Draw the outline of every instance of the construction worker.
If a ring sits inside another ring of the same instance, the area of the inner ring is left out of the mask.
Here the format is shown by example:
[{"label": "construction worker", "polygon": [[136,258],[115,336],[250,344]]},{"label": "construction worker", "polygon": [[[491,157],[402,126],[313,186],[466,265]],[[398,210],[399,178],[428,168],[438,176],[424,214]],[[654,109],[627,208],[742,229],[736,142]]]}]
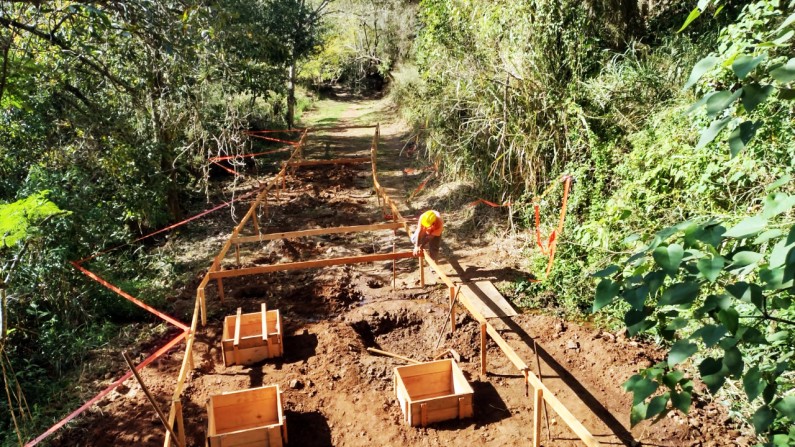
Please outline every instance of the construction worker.
[{"label": "construction worker", "polygon": [[423,213],[418,220],[417,228],[411,237],[411,240],[414,245],[413,252],[415,256],[419,255],[421,249],[428,245],[430,257],[435,260],[437,259],[443,228],[443,221],[440,214],[436,211],[430,210]]}]

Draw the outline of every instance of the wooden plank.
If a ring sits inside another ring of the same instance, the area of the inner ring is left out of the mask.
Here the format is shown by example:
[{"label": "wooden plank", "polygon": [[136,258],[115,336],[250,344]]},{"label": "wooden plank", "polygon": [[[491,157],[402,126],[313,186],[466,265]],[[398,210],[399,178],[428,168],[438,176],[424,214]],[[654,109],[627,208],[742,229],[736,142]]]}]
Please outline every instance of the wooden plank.
[{"label": "wooden plank", "polygon": [[173,402],[173,405],[175,409],[179,440],[180,445],[186,446],[186,438],[184,422],[182,406],[181,401],[178,400]]},{"label": "wooden plank", "polygon": [[541,416],[543,397],[543,392],[541,388],[536,388],[533,393],[534,398],[533,433],[533,447],[540,447],[541,443]]},{"label": "wooden plank", "polygon": [[490,281],[479,281],[474,283],[462,285],[462,292],[469,298],[471,302],[485,318],[494,318],[511,317],[519,315]]},{"label": "wooden plank", "polygon": [[355,158],[343,158],[328,160],[308,160],[300,161],[288,162],[288,166],[293,167],[318,166],[321,165],[353,164],[366,163],[371,163],[371,157],[357,157]]},{"label": "wooden plank", "polygon": [[481,375],[487,375],[487,328],[485,323],[481,323],[480,328],[481,354]]},{"label": "wooden plank", "polygon": [[417,364],[421,363],[419,361],[390,352],[374,348],[367,348],[367,351],[372,353],[379,354],[398,359],[411,363]]},{"label": "wooden plank", "polygon": [[430,267],[434,270],[443,282],[449,287],[455,287],[455,285],[451,279],[443,272],[438,264],[432,259],[427,251],[424,251],[424,255],[425,259]]},{"label": "wooden plank", "polygon": [[326,259],[322,260],[308,261],[280,264],[239,269],[225,270],[210,273],[211,278],[218,279],[228,277],[236,277],[280,271],[305,269],[339,265],[385,261],[395,259],[401,259],[413,257],[413,253],[409,250],[404,252],[356,256]]},{"label": "wooden plank", "polygon": [[421,426],[424,427],[428,425],[428,417],[427,404],[424,403],[420,405],[421,415]]},{"label": "wooden plank", "polygon": [[267,317],[268,317],[267,312],[267,307],[266,303],[261,303],[261,318],[262,330],[261,328],[262,335],[261,333],[262,340],[267,342],[268,334],[269,334],[268,330]]},{"label": "wooden plank", "polygon": [[[221,302],[223,303],[224,301],[224,291],[222,277],[217,277],[217,288],[219,297]],[[210,273],[210,276],[212,276],[212,273]]]},{"label": "wooden plank", "polygon": [[290,232],[270,233],[261,234],[257,236],[236,237],[233,241],[235,243],[245,243],[284,239],[296,238],[321,235],[372,231],[387,230],[393,230],[405,225],[401,222],[390,222],[388,223],[365,225],[336,227],[294,231]]},{"label": "wooden plank", "polygon": [[499,333],[492,325],[487,323],[487,332],[508,358],[520,372],[529,371],[529,369],[525,362],[521,359],[502,337]]},{"label": "wooden plank", "polygon": [[376,125],[353,125],[351,126],[344,126],[322,127],[313,127],[307,130],[314,132],[318,132],[339,131],[355,129],[363,129],[376,128]]},{"label": "wooden plank", "polygon": [[452,368],[452,360],[447,359],[437,361],[421,363],[416,365],[401,366],[396,368],[396,373],[404,380],[409,377],[433,373],[444,372],[449,372]]},{"label": "wooden plank", "polygon": [[[543,398],[549,405],[564,421],[569,427],[583,442],[587,447],[598,447],[601,445],[586,428],[582,424],[577,418],[573,416],[569,410],[539,381],[540,386],[535,389],[542,390],[543,388]],[[528,371],[531,375],[533,373]]]},{"label": "wooden plank", "polygon": [[235,321],[234,342],[234,346],[239,346],[241,333],[242,308],[238,307]]},{"label": "wooden plank", "polygon": [[407,377],[403,376],[402,378],[408,394],[412,401],[427,399],[432,395],[435,397],[441,395],[448,395],[453,394],[452,374],[448,371],[444,371]]}]

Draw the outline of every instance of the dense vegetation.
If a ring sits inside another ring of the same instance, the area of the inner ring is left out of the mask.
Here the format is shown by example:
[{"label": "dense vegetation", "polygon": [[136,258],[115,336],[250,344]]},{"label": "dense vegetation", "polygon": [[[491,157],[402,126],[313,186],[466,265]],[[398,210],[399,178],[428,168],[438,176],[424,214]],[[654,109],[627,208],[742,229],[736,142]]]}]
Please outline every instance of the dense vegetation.
[{"label": "dense vegetation", "polygon": [[[624,385],[635,394],[633,423],[674,408],[688,411],[694,377],[699,376],[716,395],[730,403],[736,420],[750,420],[763,443],[795,443],[793,399],[793,215],[795,140],[793,130],[793,2],[789,0],[725,1],[538,0],[525,2],[462,0],[218,0],[196,4],[169,0],[25,2],[0,1],[0,295],[0,361],[8,398],[0,399],[0,443],[17,444],[13,413],[24,437],[34,435],[78,399],[59,384],[73,380],[83,352],[104,346],[124,324],[148,318],[107,292],[80,279],[67,263],[175,221],[207,200],[209,176],[208,157],[251,149],[243,133],[247,128],[289,126],[306,101],[295,98],[297,82],[320,94],[336,83],[357,90],[387,87],[447,177],[471,180],[489,199],[514,202],[514,224],[533,227],[533,198],[566,173],[576,178],[567,222],[551,275],[540,283],[516,282],[516,301],[581,318],[595,317],[601,325],[627,328],[671,348],[668,361],[643,372]],[[142,250],[124,250],[94,262],[128,290],[157,303],[178,278],[167,258]],[[559,190],[539,204],[542,215],[552,216],[560,202]],[[528,249],[532,263],[543,272],[547,258]],[[20,395],[27,395],[31,419],[18,412]]]},{"label": "dense vegetation", "polygon": [[[556,267],[543,283],[516,283],[517,300],[531,306],[549,306],[573,317],[588,318],[593,310],[602,325],[627,327],[631,335],[642,334],[670,348],[668,360],[641,372],[623,386],[634,393],[633,424],[677,409],[686,412],[694,395],[692,377],[700,377],[712,393],[728,403],[737,421],[751,421],[761,443],[790,446],[795,440],[795,397],[793,393],[795,304],[792,299],[795,266],[793,104],[793,2],[773,0],[746,2],[664,2],[640,11],[636,1],[576,1],[496,2],[424,0],[420,5],[415,67],[405,67],[397,77],[396,98],[416,123],[427,126],[427,148],[431,158],[442,161],[448,175],[471,179],[497,199],[518,203],[513,212],[532,227],[535,196],[566,173],[577,179],[570,203],[571,216],[558,246]],[[548,197],[540,205],[542,213],[552,217],[560,197]],[[528,254],[543,273],[547,259],[537,250]]]}]

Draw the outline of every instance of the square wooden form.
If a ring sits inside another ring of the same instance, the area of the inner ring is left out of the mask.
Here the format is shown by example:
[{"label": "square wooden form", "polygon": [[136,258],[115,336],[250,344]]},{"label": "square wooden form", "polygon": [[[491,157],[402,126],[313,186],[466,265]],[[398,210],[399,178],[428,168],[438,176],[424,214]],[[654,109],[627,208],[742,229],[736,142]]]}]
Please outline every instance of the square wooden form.
[{"label": "square wooden form", "polygon": [[404,416],[404,421],[411,426],[425,426],[430,423],[452,419],[471,417],[473,413],[472,399],[473,390],[465,378],[460,368],[453,359],[436,361],[394,368],[395,392]]},{"label": "square wooden form", "polygon": [[283,355],[282,321],[278,310],[267,310],[266,305],[262,303],[260,312],[246,314],[242,314],[239,307],[236,315],[225,317],[223,326],[222,351],[224,366],[239,365],[248,365],[266,359]]},{"label": "square wooden form", "polygon": [[256,446],[281,447],[287,443],[287,427],[282,408],[281,395],[278,384],[245,390],[229,392],[211,396],[207,405],[208,416],[207,447],[251,447]]}]

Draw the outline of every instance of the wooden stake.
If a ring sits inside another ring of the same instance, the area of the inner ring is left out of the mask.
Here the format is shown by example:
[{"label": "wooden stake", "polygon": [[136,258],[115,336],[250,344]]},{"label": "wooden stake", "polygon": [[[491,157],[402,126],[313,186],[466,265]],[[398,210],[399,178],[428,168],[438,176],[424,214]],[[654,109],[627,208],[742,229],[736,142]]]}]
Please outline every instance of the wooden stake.
[{"label": "wooden stake", "polygon": [[217,280],[218,293],[221,303],[225,302],[224,301],[224,291],[222,278],[218,277]]},{"label": "wooden stake", "polygon": [[200,300],[201,317],[202,325],[206,327],[207,321],[206,298],[206,286],[198,290],[198,297]]},{"label": "wooden stake", "polygon": [[176,416],[176,420],[179,434],[179,441],[181,445],[186,445],[185,432],[183,413],[181,401],[178,400],[174,402]]},{"label": "wooden stake", "polygon": [[139,375],[129,356],[125,351],[122,354],[128,366],[144,392],[147,398],[155,410],[161,422],[170,434],[174,442],[180,447],[184,445],[176,435],[171,427],[168,423],[164,415]]},{"label": "wooden stake", "polygon": [[455,302],[457,294],[455,290],[460,289],[460,287],[449,287],[450,297],[450,306],[451,330],[451,334],[454,333],[456,328],[455,321],[456,316],[455,311]]},{"label": "wooden stake", "polygon": [[[539,381],[543,384],[543,378],[537,344],[536,340],[534,338],[533,343],[533,349],[535,353]],[[551,439],[551,435],[549,423],[549,419],[547,407],[546,402],[543,403],[544,414],[548,436],[547,439]],[[525,373],[527,378],[528,372]]]},{"label": "wooden stake", "polygon": [[239,244],[235,244],[236,254],[236,263],[239,268],[240,266],[240,246]]},{"label": "wooden stake", "polygon": [[485,376],[487,373],[487,331],[486,324],[482,323],[480,326],[481,350],[481,375]]},{"label": "wooden stake", "polygon": [[254,230],[258,235],[260,232],[258,220],[257,213],[255,212],[256,213],[252,213],[252,222],[254,229]]},{"label": "wooden stake", "polygon": [[541,417],[541,408],[543,401],[542,389],[538,387],[534,389],[534,408],[533,431],[533,447],[540,447],[540,439]]},{"label": "wooden stake", "polygon": [[375,353],[395,358],[406,361],[413,364],[417,364],[422,363],[416,360],[396,354],[374,348],[367,348],[367,352]]},{"label": "wooden stake", "polygon": [[[396,288],[396,259],[393,259],[393,266],[392,264],[393,269],[393,273],[392,290],[394,291]],[[395,235],[393,235],[393,255],[396,251]]]},{"label": "wooden stake", "polygon": [[420,283],[421,287],[425,287],[425,281],[424,260],[424,256],[421,254],[419,257],[420,280]]}]

